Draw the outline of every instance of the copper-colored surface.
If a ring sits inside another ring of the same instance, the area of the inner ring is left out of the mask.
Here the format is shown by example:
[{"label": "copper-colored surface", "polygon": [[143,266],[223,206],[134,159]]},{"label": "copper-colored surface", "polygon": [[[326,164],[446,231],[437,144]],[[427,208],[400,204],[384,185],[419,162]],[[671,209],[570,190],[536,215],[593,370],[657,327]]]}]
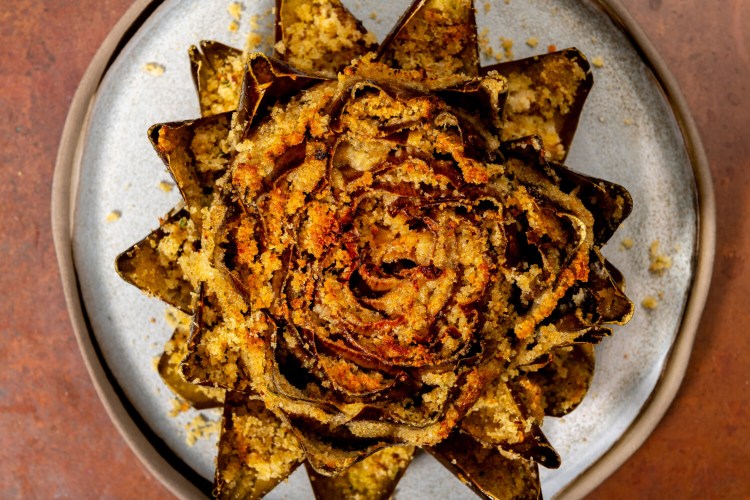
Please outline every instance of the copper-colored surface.
[{"label": "copper-colored surface", "polygon": [[[0,494],[2,498],[63,496],[77,498],[122,497],[162,498],[169,494],[141,465],[110,422],[88,376],[74,338],[60,284],[50,230],[50,188],[58,142],[71,97],[94,52],[119,17],[131,4],[130,0],[93,1],[19,0],[0,6],[0,114],[0,291],[0,429]],[[646,32],[679,82],[701,133],[714,178],[717,202],[717,251],[713,283],[685,381],[667,415],[641,449],[596,491],[590,498],[738,498],[750,496],[750,476],[746,472],[750,451],[748,427],[750,335],[746,334],[750,311],[746,303],[750,295],[750,142],[743,138],[750,127],[750,33],[750,4],[743,0],[724,0],[718,6],[704,0],[621,0]]]}]

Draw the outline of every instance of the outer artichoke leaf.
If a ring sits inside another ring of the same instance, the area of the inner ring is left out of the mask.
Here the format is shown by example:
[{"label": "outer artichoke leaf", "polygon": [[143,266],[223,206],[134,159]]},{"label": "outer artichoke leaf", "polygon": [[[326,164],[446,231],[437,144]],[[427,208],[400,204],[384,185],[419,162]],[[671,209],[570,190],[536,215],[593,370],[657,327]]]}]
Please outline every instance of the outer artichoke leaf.
[{"label": "outer artichoke leaf", "polygon": [[566,158],[573,140],[584,104],[593,84],[593,76],[588,61],[582,53],[573,47],[562,51],[489,66],[481,68],[481,74],[486,74],[495,71],[508,78],[510,86],[507,104],[504,110],[503,140],[507,141],[531,135],[538,135],[543,138],[547,157],[555,161],[562,161]]},{"label": "outer artichoke leaf", "polygon": [[324,425],[308,417],[293,415],[286,417],[305,452],[309,465],[318,473],[325,476],[333,476],[338,474],[377,451],[392,444],[384,441],[357,437],[344,426],[333,428]]},{"label": "outer artichoke leaf", "polygon": [[[190,334],[187,344],[187,353],[180,365],[180,370],[184,378],[191,383],[239,392],[251,396],[257,395],[252,388],[247,368],[241,357],[217,357],[211,355],[211,348],[226,342],[222,334],[222,325],[217,321],[221,316],[219,308],[213,304],[211,298],[205,293],[205,287],[201,286],[198,295],[198,299],[194,307],[195,311],[191,325]],[[236,372],[226,368],[231,365]]]},{"label": "outer artichoke leaf", "polygon": [[[339,0],[277,0],[277,12],[275,56],[306,73],[327,78],[333,78],[353,60],[377,48],[376,38],[364,28],[361,22],[348,11]],[[331,36],[331,30],[335,30],[336,34]]]},{"label": "outer artichoke leaf", "polygon": [[500,500],[541,500],[541,487],[536,463],[522,459],[508,458],[495,448],[487,448],[467,434],[457,431],[438,445],[426,450],[434,456],[460,480],[483,497]]},{"label": "outer artichoke leaf", "polygon": [[498,381],[483,393],[477,403],[461,422],[461,430],[470,435],[484,447],[496,447],[504,451],[541,464],[549,468],[557,468],[560,464],[560,458],[547,440],[540,428],[543,417],[541,402],[541,391],[537,389],[534,395],[533,388],[517,384],[515,388]]},{"label": "outer artichoke leaf", "polygon": [[575,345],[554,350],[551,362],[536,372],[529,373],[528,377],[542,389],[544,410],[547,416],[561,417],[571,412],[580,404],[590,387],[594,372],[595,364],[595,355],[593,346],[589,344],[573,344]]},{"label": "outer artichoke leaf", "polygon": [[201,209],[209,204],[217,178],[224,174],[229,162],[228,153],[223,142],[229,131],[231,112],[221,114],[190,121],[160,124],[151,127],[148,134],[152,144],[176,183],[196,225],[200,223]]},{"label": "outer artichoke leaf", "polygon": [[243,64],[242,51],[215,41],[201,41],[199,47],[191,46],[189,51],[193,80],[197,91],[201,113],[204,117],[231,111],[237,109],[243,74]]},{"label": "outer artichoke leaf", "polygon": [[404,473],[411,462],[415,450],[413,446],[391,446],[378,451],[333,477],[324,476],[318,473],[307,462],[306,465],[314,493],[318,500],[338,499],[379,500],[386,500],[392,497],[398,483]]},{"label": "outer artichoke leaf", "polygon": [[538,425],[533,424],[531,430],[527,433],[523,442],[517,444],[500,447],[505,451],[517,454],[525,459],[533,461],[550,469],[555,469],[560,467],[561,463],[561,459],[558,453],[554,449]]},{"label": "outer artichoke leaf", "polygon": [[377,59],[394,68],[410,70],[423,70],[431,77],[443,77],[460,73],[472,77],[479,75],[479,61],[474,4],[472,0],[415,0],[380,46]]},{"label": "outer artichoke leaf", "polygon": [[164,351],[158,363],[158,370],[163,380],[172,391],[197,409],[209,408],[222,406],[224,402],[224,390],[204,387],[186,381],[183,377],[180,370],[180,363],[187,354],[187,344],[191,326],[180,324],[175,330],[170,340],[166,343]]},{"label": "outer artichoke leaf", "polygon": [[559,303],[548,322],[561,332],[572,333],[578,331],[583,332],[593,328],[599,327],[604,324],[625,324],[633,314],[633,304],[614,280],[610,274],[610,268],[615,269],[612,265],[606,262],[597,249],[592,249],[589,253],[589,266],[588,281],[571,288]]},{"label": "outer artichoke leaf", "polygon": [[171,228],[178,227],[187,232],[189,215],[188,210],[178,206],[163,218],[160,227],[153,231],[145,238],[118,256],[115,262],[115,267],[118,273],[123,279],[147,293],[156,297],[188,314],[192,314],[193,309],[192,302],[193,286],[185,277],[178,263],[174,260],[167,259],[159,252],[159,245],[161,241],[171,236],[165,230],[165,225]]},{"label": "outer artichoke leaf", "polygon": [[242,140],[252,124],[260,117],[267,106],[275,102],[280,98],[294,94],[311,85],[322,80],[321,77],[306,74],[277,59],[258,53],[249,55],[248,59],[237,111],[234,117],[233,128],[244,130]]},{"label": "outer artichoke leaf", "polygon": [[[507,80],[498,75],[481,78],[474,78],[459,85],[439,91],[438,94],[454,107],[455,113],[464,114],[464,110],[471,110],[471,115],[480,117],[481,125],[492,132],[498,139],[501,135],[502,127],[502,114],[507,96],[508,88]],[[483,144],[476,144],[484,147],[483,155],[487,155],[487,149],[493,149],[485,140]],[[464,139],[469,147],[475,144],[465,135]],[[465,120],[469,117],[461,116]]]},{"label": "outer artichoke leaf", "polygon": [[594,229],[595,242],[600,246],[607,242],[622,223],[632,212],[633,201],[629,192],[622,186],[600,179],[581,174],[553,162],[549,162],[548,166],[560,180],[561,189],[566,190],[578,189],[578,195],[584,204],[592,213],[596,214]]},{"label": "outer artichoke leaf", "polygon": [[597,300],[597,310],[601,318],[601,323],[614,324],[626,324],[632,316],[634,311],[634,305],[615,281],[610,273],[610,269],[614,269],[619,274],[615,267],[606,261],[598,249],[594,249],[590,258],[589,286],[596,296]]},{"label": "outer artichoke leaf", "polygon": [[564,192],[570,193],[576,190],[577,196],[588,210],[595,216],[593,229],[595,244],[600,246],[607,242],[615,231],[630,214],[632,210],[632,198],[628,191],[623,187],[613,183],[578,173],[558,163],[547,161],[545,153],[543,139],[538,136],[529,136],[502,143],[502,149],[505,154],[520,158],[539,169]]},{"label": "outer artichoke leaf", "polygon": [[214,494],[221,499],[259,499],[269,492],[279,483],[287,478],[304,460],[304,453],[289,426],[280,420],[258,400],[250,398],[245,394],[228,392],[226,400],[214,487]]}]

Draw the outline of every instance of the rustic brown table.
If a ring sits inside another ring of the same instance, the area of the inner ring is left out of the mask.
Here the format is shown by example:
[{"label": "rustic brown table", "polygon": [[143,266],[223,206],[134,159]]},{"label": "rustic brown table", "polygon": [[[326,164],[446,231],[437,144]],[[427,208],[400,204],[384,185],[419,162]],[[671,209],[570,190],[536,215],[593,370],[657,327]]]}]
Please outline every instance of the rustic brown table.
[{"label": "rustic brown table", "polygon": [[[163,498],[169,493],[146,471],[111,424],[87,374],[70,325],[59,278],[50,227],[50,189],[58,142],[72,95],[95,50],[132,1],[128,0],[18,0],[0,5],[0,317],[0,497]],[[592,494],[590,498],[750,498],[750,431],[750,355],[750,336],[745,329],[750,322],[750,223],[750,141],[745,138],[750,125],[750,3],[745,0],[621,0],[646,32],[680,83],[701,133],[714,178],[718,207],[718,242],[713,284],[685,380],[671,409],[650,438],[630,460]]]}]

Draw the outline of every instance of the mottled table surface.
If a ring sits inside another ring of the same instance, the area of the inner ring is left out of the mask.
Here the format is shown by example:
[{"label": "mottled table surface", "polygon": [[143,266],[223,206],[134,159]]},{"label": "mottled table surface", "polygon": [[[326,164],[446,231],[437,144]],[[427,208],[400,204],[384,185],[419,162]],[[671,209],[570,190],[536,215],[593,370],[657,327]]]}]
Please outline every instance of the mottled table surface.
[{"label": "mottled table surface", "polygon": [[[132,1],[128,0],[18,0],[0,5],[0,317],[0,497],[163,498],[169,493],[146,471],[110,422],[87,374],[70,325],[59,279],[50,226],[50,191],[56,152],[68,106],[78,83],[98,46]],[[681,85],[701,134],[714,178],[717,201],[717,251],[713,283],[685,380],[669,412],[641,449],[593,493],[590,498],[737,498],[750,496],[748,409],[750,401],[750,336],[745,328],[750,319],[750,265],[750,141],[742,139],[750,126],[750,3],[745,0],[621,0],[648,35]]]}]

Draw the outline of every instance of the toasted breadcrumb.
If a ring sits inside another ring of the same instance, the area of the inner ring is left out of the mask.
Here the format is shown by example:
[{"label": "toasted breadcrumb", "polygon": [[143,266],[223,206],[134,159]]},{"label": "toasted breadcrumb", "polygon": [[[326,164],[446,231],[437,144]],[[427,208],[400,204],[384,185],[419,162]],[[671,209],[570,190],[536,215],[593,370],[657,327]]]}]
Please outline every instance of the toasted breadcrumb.
[{"label": "toasted breadcrumb", "polygon": [[[248,35],[246,46],[246,52],[255,52],[258,48],[263,42],[262,37],[256,33],[252,32]],[[283,51],[279,51],[280,54],[283,54]],[[283,44],[283,41],[278,43]]]},{"label": "toasted breadcrumb", "polygon": [[648,310],[653,310],[657,308],[659,303],[657,298],[652,296],[648,296],[643,299],[641,303],[642,307]]},{"label": "toasted breadcrumb", "polygon": [[634,241],[630,238],[624,238],[621,242],[621,246],[625,249],[629,249],[633,247],[634,243]]},{"label": "toasted breadcrumb", "polygon": [[231,16],[237,21],[241,20],[241,16],[243,9],[243,5],[239,2],[232,2],[228,7],[228,11]]},{"label": "toasted breadcrumb", "polygon": [[144,65],[144,70],[153,76],[159,76],[163,75],[165,71],[165,67],[158,63],[153,62],[149,62]]},{"label": "toasted breadcrumb", "polygon": [[592,64],[597,68],[601,68],[605,66],[604,60],[601,56],[597,56],[593,58],[592,59]]},{"label": "toasted breadcrumb", "polygon": [[235,20],[233,20],[229,25],[228,29],[232,32],[237,32],[239,29],[239,23]]},{"label": "toasted breadcrumb", "polygon": [[672,267],[672,259],[667,255],[659,252],[659,248],[660,244],[659,240],[654,240],[651,244],[649,251],[650,264],[649,271],[654,274],[660,275],[664,274],[664,272]]},{"label": "toasted breadcrumb", "polygon": [[169,412],[169,416],[173,418],[189,410],[191,407],[190,403],[179,397],[175,397],[170,399],[171,408]]},{"label": "toasted breadcrumb", "polygon": [[118,210],[114,210],[107,214],[106,219],[106,221],[110,223],[113,222],[118,221],[121,217],[122,213]]},{"label": "toasted breadcrumb", "polygon": [[534,48],[536,48],[537,47],[539,42],[537,37],[529,37],[526,41],[526,43],[529,47]]},{"label": "toasted breadcrumb", "polygon": [[210,420],[200,413],[191,421],[184,425],[187,432],[186,441],[189,446],[194,446],[199,439],[204,439],[210,437],[211,435],[218,434],[221,428],[221,420]]},{"label": "toasted breadcrumb", "polygon": [[506,60],[511,60],[515,57],[512,50],[513,46],[513,40],[508,38],[502,37],[500,37],[501,46],[503,50],[503,55]]},{"label": "toasted breadcrumb", "polygon": [[484,11],[485,13],[489,13],[491,9],[492,4],[488,1],[484,3]]},{"label": "toasted breadcrumb", "polygon": [[167,193],[172,191],[175,185],[171,183],[166,181],[161,181],[159,184],[159,189]]},{"label": "toasted breadcrumb", "polygon": [[168,326],[173,329],[179,326],[184,325],[189,325],[190,321],[190,317],[186,314],[178,309],[171,306],[166,309],[164,318]]}]

